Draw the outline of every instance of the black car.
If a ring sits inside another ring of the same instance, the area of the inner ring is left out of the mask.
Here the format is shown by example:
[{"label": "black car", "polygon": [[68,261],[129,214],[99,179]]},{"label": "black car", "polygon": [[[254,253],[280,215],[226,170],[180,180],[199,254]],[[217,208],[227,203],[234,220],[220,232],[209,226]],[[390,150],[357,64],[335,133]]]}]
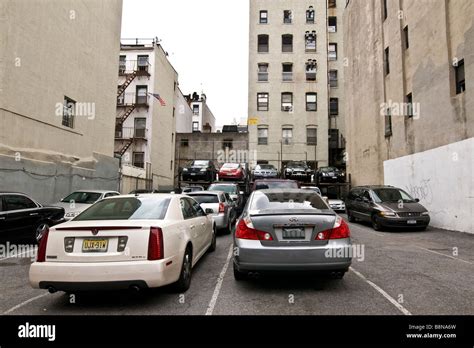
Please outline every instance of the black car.
[{"label": "black car", "polygon": [[419,199],[415,199],[401,189],[390,186],[368,186],[364,187],[357,187],[351,190],[346,200],[346,210],[350,222],[354,222],[358,219],[365,221],[370,222],[375,230],[380,230],[386,228],[410,228],[420,230],[425,230],[430,222],[430,217],[428,211],[419,203]]},{"label": "black car", "polygon": [[307,182],[311,182],[311,178],[313,174],[313,170],[308,166],[306,162],[302,161],[291,161],[286,164],[283,170],[283,178]]},{"label": "black car", "polygon": [[212,182],[215,180],[217,172],[215,165],[213,161],[207,160],[194,160],[190,165],[182,169],[182,181],[205,181]]},{"label": "black car", "polygon": [[38,242],[42,237],[48,228],[57,224],[64,222],[64,218],[65,210],[60,207],[47,207],[42,205],[26,195],[21,193],[0,192],[0,238],[4,240],[19,239],[31,239]]},{"label": "black car", "polygon": [[322,183],[344,183],[346,180],[346,176],[344,172],[339,169],[335,167],[322,167],[317,170],[316,174],[316,178],[317,182]]}]

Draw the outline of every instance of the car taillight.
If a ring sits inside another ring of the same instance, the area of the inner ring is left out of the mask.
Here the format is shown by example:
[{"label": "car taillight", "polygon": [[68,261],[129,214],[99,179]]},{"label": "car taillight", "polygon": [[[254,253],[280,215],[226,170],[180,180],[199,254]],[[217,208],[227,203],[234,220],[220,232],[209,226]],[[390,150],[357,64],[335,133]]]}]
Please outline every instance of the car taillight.
[{"label": "car taillight", "polygon": [[49,233],[49,229],[46,229],[40,241],[40,242],[37,255],[37,262],[45,262],[46,258],[46,251]]},{"label": "car taillight", "polygon": [[225,211],[225,205],[222,201],[220,204],[219,202],[219,213],[224,213]]},{"label": "car taillight", "polygon": [[163,237],[162,229],[157,227],[151,227],[150,230],[148,249],[148,260],[160,260],[164,258]]},{"label": "car taillight", "polygon": [[337,216],[336,219],[335,223],[332,229],[327,230],[320,232],[316,235],[316,240],[342,239],[350,238],[350,231],[349,227],[345,221],[339,216]]},{"label": "car taillight", "polygon": [[250,219],[241,219],[237,225],[235,235],[236,238],[240,239],[255,240],[272,241],[273,239],[270,233],[254,229]]}]

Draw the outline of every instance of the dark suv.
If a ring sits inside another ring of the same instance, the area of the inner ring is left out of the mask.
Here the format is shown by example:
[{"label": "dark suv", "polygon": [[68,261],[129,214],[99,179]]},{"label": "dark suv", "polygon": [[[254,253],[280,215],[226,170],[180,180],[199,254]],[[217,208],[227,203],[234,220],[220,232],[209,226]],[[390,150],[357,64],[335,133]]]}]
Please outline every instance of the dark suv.
[{"label": "dark suv", "polygon": [[316,182],[323,183],[344,183],[346,180],[346,176],[344,172],[339,169],[335,167],[322,167],[317,170],[316,175]]},{"label": "dark suv", "polygon": [[311,182],[311,178],[313,174],[313,170],[308,166],[306,162],[302,161],[291,161],[284,167],[283,174],[284,179],[290,179],[307,182]]},{"label": "dark suv", "polygon": [[428,211],[419,203],[419,199],[414,199],[407,193],[401,189],[390,186],[367,186],[353,188],[350,192],[346,200],[346,210],[350,222],[354,222],[358,219],[364,221],[370,222],[375,230],[380,230],[386,228],[411,228],[421,230],[425,230],[430,222],[430,217]]},{"label": "dark suv", "polygon": [[217,171],[213,161],[207,160],[194,160],[190,165],[182,169],[182,181],[204,181],[213,182],[216,177]]}]

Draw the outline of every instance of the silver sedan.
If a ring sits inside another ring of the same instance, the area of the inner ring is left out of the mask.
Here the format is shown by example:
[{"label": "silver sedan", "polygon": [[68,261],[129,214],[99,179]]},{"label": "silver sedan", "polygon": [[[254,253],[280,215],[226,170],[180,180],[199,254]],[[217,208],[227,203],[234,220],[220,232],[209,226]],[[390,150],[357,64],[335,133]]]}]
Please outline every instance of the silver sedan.
[{"label": "silver sedan", "polygon": [[250,274],[256,274],[267,271],[316,271],[330,274],[335,278],[342,278],[351,264],[352,258],[352,247],[349,228],[345,221],[332,210],[320,195],[312,191],[296,189],[275,189],[273,190],[262,190],[253,192],[246,207],[237,224],[234,236],[234,275],[236,280],[243,280]]}]

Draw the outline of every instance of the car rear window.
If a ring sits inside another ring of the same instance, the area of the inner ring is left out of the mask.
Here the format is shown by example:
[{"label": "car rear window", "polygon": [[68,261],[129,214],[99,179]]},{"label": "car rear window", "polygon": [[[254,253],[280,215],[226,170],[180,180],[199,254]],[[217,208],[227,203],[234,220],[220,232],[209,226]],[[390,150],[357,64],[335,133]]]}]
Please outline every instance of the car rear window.
[{"label": "car rear window", "polygon": [[223,165],[222,168],[235,169],[239,168],[239,164],[229,163],[227,163]]},{"label": "car rear window", "polygon": [[217,195],[210,194],[208,195],[189,195],[200,204],[205,203],[219,203],[219,199]]},{"label": "car rear window", "polygon": [[212,185],[209,187],[209,191],[221,191],[233,194],[237,193],[237,187],[233,185]]},{"label": "car rear window", "polygon": [[307,190],[309,191],[301,191],[261,192],[255,192],[250,205],[249,210],[253,211],[272,210],[328,210],[329,208],[320,195],[314,192]]},{"label": "car rear window", "polygon": [[107,220],[155,220],[153,219],[161,220],[165,218],[171,198],[157,197],[130,197],[128,198],[113,198],[101,201],[95,204],[83,212],[74,219],[74,221]]},{"label": "car rear window", "polygon": [[296,182],[292,181],[264,181],[262,182],[257,182],[256,185],[256,190],[271,189],[298,189],[298,185]]},{"label": "car rear window", "polygon": [[209,163],[208,161],[195,161],[191,164],[194,166],[199,167],[206,167],[210,164]]}]

